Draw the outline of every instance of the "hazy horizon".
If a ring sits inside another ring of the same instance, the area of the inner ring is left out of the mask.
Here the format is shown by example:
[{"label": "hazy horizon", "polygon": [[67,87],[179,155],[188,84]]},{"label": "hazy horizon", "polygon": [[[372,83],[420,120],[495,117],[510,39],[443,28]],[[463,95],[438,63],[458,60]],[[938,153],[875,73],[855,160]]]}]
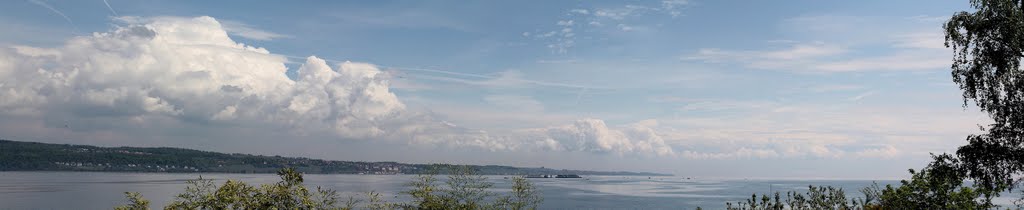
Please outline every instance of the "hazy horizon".
[{"label": "hazy horizon", "polygon": [[285,3],[281,2],[121,1],[85,1],[32,0],[9,2],[0,10],[0,64],[0,139],[105,146],[178,147],[219,152],[291,156],[335,160],[500,165],[610,171],[664,172],[684,177],[759,178],[903,179],[909,177],[906,169],[924,167],[932,153],[952,152],[990,119],[971,104],[967,108],[949,73],[953,50],[944,47],[942,24],[955,12],[970,9],[967,1],[745,2],[741,3],[698,0],[635,1],[507,2],[410,1]]}]

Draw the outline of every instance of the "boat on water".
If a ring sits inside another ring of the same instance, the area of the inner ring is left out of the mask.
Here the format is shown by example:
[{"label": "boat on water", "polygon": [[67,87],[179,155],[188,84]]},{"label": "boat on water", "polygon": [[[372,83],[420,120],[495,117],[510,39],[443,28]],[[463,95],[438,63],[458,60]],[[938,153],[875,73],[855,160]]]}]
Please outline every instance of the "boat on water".
[{"label": "boat on water", "polygon": [[574,174],[570,174],[566,175],[556,175],[555,178],[582,178],[581,176]]}]

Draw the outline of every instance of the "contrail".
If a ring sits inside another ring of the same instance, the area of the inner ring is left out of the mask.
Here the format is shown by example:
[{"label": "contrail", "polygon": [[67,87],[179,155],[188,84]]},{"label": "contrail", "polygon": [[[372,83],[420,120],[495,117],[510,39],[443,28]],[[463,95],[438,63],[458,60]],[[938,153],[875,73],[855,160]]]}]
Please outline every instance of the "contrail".
[{"label": "contrail", "polygon": [[115,16],[119,16],[115,10],[111,7],[107,0],[103,0],[103,2],[106,6],[114,15]]},{"label": "contrail", "polygon": [[[500,77],[496,76],[486,75],[459,72],[447,71],[443,70],[422,68],[400,67],[393,66],[377,65],[384,68],[389,68],[398,70],[415,71],[427,72],[444,74],[460,76],[473,77],[485,79],[496,79]],[[591,87],[579,85],[563,83],[542,81],[535,80],[521,79],[517,79],[515,80],[535,85],[548,86],[562,87],[573,88],[594,88],[596,87]]]},{"label": "contrail", "polygon": [[579,105],[580,101],[582,97],[586,92],[587,91],[587,87],[585,87],[581,89],[581,90],[578,94],[576,98],[574,106],[575,105]]},{"label": "contrail", "polygon": [[[498,79],[499,77],[495,76],[476,74],[449,71],[433,69],[420,68],[400,67],[391,66],[377,65],[381,67],[399,70],[414,71],[428,72],[460,76],[473,77],[485,79]],[[595,88],[591,87],[579,85],[554,82],[550,82],[534,80],[522,79],[515,79],[515,80],[531,84],[545,86],[563,87],[570,88]]]},{"label": "contrail", "polygon": [[[456,72],[440,70],[419,68],[413,68],[390,66],[376,65],[380,67],[401,70],[406,70],[428,72],[453,75],[471,77],[481,78],[488,79],[493,79],[498,77],[485,75],[466,73]],[[288,58],[299,59],[305,59],[308,57],[295,56],[289,55],[277,54]],[[330,62],[341,63],[346,61],[336,60],[327,58],[317,57]]]},{"label": "contrail", "polygon": [[68,23],[72,25],[73,29],[77,35],[77,28],[71,19],[62,12],[58,10],[46,3],[39,0],[28,0],[28,2],[44,7],[48,9],[54,13],[59,15],[65,19]]},{"label": "contrail", "polygon": [[[426,72],[459,76],[470,77],[485,79],[495,79],[500,78],[497,76],[458,72],[425,68],[404,67],[381,65],[375,65],[379,67],[393,69],[397,70],[412,71]],[[548,86],[573,88],[605,89],[598,87],[593,87],[571,84],[551,82],[523,79],[517,79],[515,80],[535,85]],[[306,57],[288,55],[276,54],[284,57],[296,59],[306,59]],[[344,61],[317,57],[324,60],[337,63],[346,62]]]},{"label": "contrail", "polygon": [[[379,67],[403,71],[413,71],[426,72],[449,75],[487,79],[497,79],[500,77],[497,76],[478,74],[450,71],[434,69],[424,68],[400,67],[395,66],[379,65],[374,64]],[[546,86],[569,88],[575,88],[586,89],[584,91],[595,89],[610,89],[612,88],[597,87],[563,83],[533,80],[523,79],[515,79],[518,81],[533,85]],[[303,60],[309,58],[307,57],[283,54],[272,53],[268,55],[274,55],[289,58],[288,62],[292,61],[289,59]],[[320,57],[319,58],[329,62],[338,63],[347,62],[345,61],[332,59]],[[220,46],[197,45],[199,46],[216,47],[230,50],[248,52],[247,51],[231,48],[227,48]],[[299,62],[291,62],[294,63],[302,63],[301,61]]]}]

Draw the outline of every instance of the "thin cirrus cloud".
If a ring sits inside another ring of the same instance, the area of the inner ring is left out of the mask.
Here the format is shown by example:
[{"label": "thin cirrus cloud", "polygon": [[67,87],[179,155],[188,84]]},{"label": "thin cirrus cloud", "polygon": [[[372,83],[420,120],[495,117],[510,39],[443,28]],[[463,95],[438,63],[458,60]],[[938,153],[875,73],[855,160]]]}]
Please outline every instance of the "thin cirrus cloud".
[{"label": "thin cirrus cloud", "polygon": [[[905,154],[924,155],[931,151],[941,150],[943,146],[955,145],[971,126],[971,122],[984,121],[984,116],[970,113],[949,113],[945,111],[898,106],[879,107],[868,105],[842,105],[807,102],[723,100],[704,101],[695,99],[674,99],[663,101],[692,104],[679,109],[681,114],[673,119],[658,120],[665,126],[654,127],[669,144],[675,146],[680,156],[698,159],[747,158],[788,158],[805,157],[828,158],[894,158]],[[928,139],[935,144],[927,146],[918,145],[919,139]],[[873,93],[869,93],[853,97],[859,100]],[[708,112],[720,113],[713,115],[700,114]],[[721,114],[724,110],[734,114]]]},{"label": "thin cirrus cloud", "polygon": [[247,24],[235,21],[219,20],[224,30],[230,34],[254,40],[262,40],[264,41],[282,38],[290,38],[291,36],[272,32],[255,28]]},{"label": "thin cirrus cloud", "polygon": [[547,42],[546,47],[556,54],[565,54],[578,45],[578,38],[583,32],[590,33],[606,33],[608,32],[600,29],[607,24],[613,26],[616,31],[623,32],[628,32],[633,31],[640,27],[631,24],[629,20],[634,17],[646,14],[652,14],[667,15],[674,18],[682,15],[682,10],[686,8],[690,3],[685,0],[667,0],[659,2],[661,4],[643,5],[636,5],[630,4],[612,7],[590,8],[583,8],[569,9],[565,16],[565,19],[554,21],[555,29],[539,29],[533,32],[524,32],[522,36],[529,37]]},{"label": "thin cirrus cloud", "polygon": [[[782,43],[786,47],[770,49],[746,50],[711,48],[702,48],[692,53],[681,56],[682,60],[710,63],[737,64],[748,68],[792,71],[810,73],[856,72],[871,71],[925,71],[948,67],[948,56],[945,52],[942,34],[931,26],[938,21],[933,18],[880,18],[849,16],[802,16],[783,20],[779,28],[794,32],[794,36],[815,41],[800,41],[788,40]],[[880,51],[885,53],[863,53]],[[771,46],[779,44],[770,42]]]},{"label": "thin cirrus cloud", "polygon": [[[948,66],[948,59],[943,53],[931,48],[904,50],[881,56],[860,56],[848,54],[848,47],[842,47],[821,43],[808,44],[804,43],[796,43],[784,49],[770,50],[726,50],[714,48],[704,48],[680,58],[685,61],[698,61],[707,63],[738,64],[749,68],[758,69],[784,70],[800,72],[846,72],[869,71],[911,71],[932,70]],[[910,45],[900,44],[901,47],[914,46]]]}]

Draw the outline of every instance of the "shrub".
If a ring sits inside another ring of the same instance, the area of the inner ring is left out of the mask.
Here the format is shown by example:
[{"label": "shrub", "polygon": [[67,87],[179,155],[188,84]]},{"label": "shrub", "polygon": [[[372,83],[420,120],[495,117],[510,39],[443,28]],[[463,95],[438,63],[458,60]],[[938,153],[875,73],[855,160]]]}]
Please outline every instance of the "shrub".
[{"label": "shrub", "polygon": [[[188,185],[183,193],[176,195],[174,201],[163,209],[375,209],[518,209],[535,209],[542,199],[534,186],[524,178],[513,178],[512,192],[508,195],[500,196],[487,190],[494,185],[471,168],[466,166],[437,165],[430,173],[418,175],[416,179],[408,184],[411,189],[402,193],[412,196],[413,201],[406,203],[396,203],[385,201],[377,192],[367,192],[365,200],[351,197],[341,205],[337,191],[317,187],[315,191],[311,191],[304,186],[302,174],[291,168],[281,169],[277,174],[282,180],[273,184],[265,184],[258,187],[252,186],[240,181],[229,180],[219,187],[214,184],[212,180],[201,178],[187,181]],[[149,201],[136,192],[125,192],[129,204],[114,208],[120,210],[136,210],[149,209]],[[442,169],[450,174],[443,187],[438,185],[436,176]]]}]

